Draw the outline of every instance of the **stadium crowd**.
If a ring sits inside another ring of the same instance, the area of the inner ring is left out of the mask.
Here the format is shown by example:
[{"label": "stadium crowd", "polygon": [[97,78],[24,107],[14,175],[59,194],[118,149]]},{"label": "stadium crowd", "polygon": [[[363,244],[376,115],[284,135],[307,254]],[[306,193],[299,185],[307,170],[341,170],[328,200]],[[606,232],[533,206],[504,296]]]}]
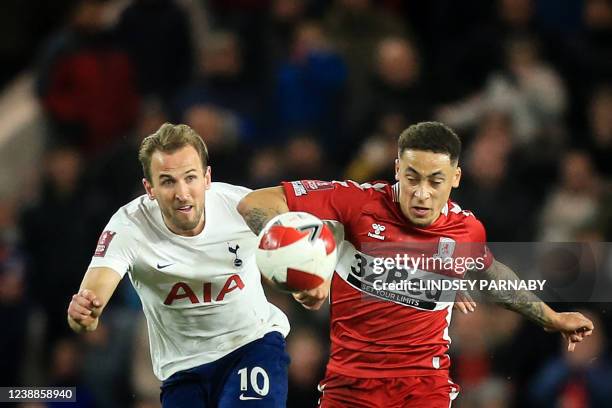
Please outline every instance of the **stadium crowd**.
[{"label": "stadium crowd", "polygon": [[[473,211],[486,226],[489,242],[576,241],[599,242],[612,241],[612,0],[476,0],[460,2],[451,0],[76,0],[40,1],[2,0],[9,9],[1,17],[2,84],[7,84],[19,70],[30,68],[36,72],[35,94],[45,115],[45,151],[36,178],[14,197],[0,198],[0,340],[0,385],[77,385],[81,397],[76,407],[159,407],[159,384],[152,374],[145,325],[137,297],[126,279],[97,331],[75,338],[66,324],[66,306],[85,272],[100,232],[114,210],[143,192],[137,153],[139,142],[166,121],[188,124],[204,138],[209,148],[213,179],[257,188],[295,179],[392,180],[397,137],[410,123],[437,119],[454,128],[463,139],[463,184],[450,198]],[[558,308],[580,307],[595,321],[596,333],[572,354],[565,353],[559,339],[495,305],[480,304],[476,313],[455,316],[451,331],[453,378],[463,388],[456,406],[466,408],[541,407],[605,407],[612,399],[612,362],[607,337],[612,325],[608,303],[558,304]],[[286,295],[270,291],[267,296],[287,313],[293,327],[287,343],[290,356],[288,408],[315,407],[327,356],[328,334],[327,311],[307,312]],[[602,261],[601,271],[612,270],[612,252]]]}]

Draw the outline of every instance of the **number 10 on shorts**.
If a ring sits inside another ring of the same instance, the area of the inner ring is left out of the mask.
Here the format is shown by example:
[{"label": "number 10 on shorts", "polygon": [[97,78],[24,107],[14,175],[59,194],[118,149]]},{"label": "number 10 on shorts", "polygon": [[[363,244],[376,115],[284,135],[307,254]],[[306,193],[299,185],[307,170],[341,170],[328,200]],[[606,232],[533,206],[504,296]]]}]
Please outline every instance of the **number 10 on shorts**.
[{"label": "number 10 on shorts", "polygon": [[248,367],[245,367],[237,371],[240,376],[240,391],[249,391],[249,383],[251,389],[257,394],[262,397],[266,396],[269,392],[270,383],[269,382],[269,377],[266,371],[262,367],[256,366],[249,371]]}]

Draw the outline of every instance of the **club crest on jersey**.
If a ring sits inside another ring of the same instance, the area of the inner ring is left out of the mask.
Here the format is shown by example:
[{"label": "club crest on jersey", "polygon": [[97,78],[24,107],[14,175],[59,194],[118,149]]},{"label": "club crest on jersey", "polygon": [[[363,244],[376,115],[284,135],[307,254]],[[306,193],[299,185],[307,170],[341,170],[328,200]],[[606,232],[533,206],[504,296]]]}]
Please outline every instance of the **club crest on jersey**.
[{"label": "club crest on jersey", "polygon": [[238,244],[237,243],[234,249],[228,242],[228,251],[233,254],[234,254],[235,258],[233,262],[235,268],[239,268],[241,267],[243,263],[242,259],[240,259],[237,252],[238,252],[239,248],[240,248]]},{"label": "club crest on jersey", "polygon": [[386,229],[387,228],[383,225],[377,223],[373,223],[372,226],[372,230],[373,228],[374,232],[368,232],[368,236],[379,240],[384,240],[385,238],[382,234]]},{"label": "club crest on jersey", "polygon": [[452,258],[456,245],[456,241],[451,238],[445,237],[441,237],[439,241],[437,253],[432,256],[438,258],[447,259]]}]

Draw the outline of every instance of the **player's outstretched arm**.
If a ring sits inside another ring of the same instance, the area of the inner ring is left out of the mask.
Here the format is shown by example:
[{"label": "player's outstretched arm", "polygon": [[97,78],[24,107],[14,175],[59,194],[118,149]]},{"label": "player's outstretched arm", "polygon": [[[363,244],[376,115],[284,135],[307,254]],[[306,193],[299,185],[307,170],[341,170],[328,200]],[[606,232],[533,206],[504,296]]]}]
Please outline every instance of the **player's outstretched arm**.
[{"label": "player's outstretched arm", "polygon": [[[253,191],[245,196],[238,204],[237,209],[251,230],[258,235],[270,219],[274,218],[275,216],[289,211],[284,191],[282,187],[272,187]],[[329,295],[330,282],[329,280],[318,287],[314,289],[293,294],[293,297],[306,308],[310,310],[318,310]],[[273,286],[275,285],[271,281],[267,280]]]},{"label": "player's outstretched arm", "polygon": [[121,279],[120,275],[112,269],[104,267],[97,267],[88,269],[83,279],[78,293],[74,294],[68,307],[68,323],[72,330],[78,333],[85,331],[92,331],[97,328],[100,314],[110,299]]},{"label": "player's outstretched arm", "polygon": [[238,204],[237,209],[251,230],[258,235],[270,219],[278,215],[289,211],[285,195],[282,187],[272,187],[253,191],[245,196]]},{"label": "player's outstretched arm", "polygon": [[[573,351],[576,344],[580,342],[586,337],[591,335],[594,328],[593,323],[579,312],[557,313],[531,292],[527,290],[489,290],[484,292],[493,300],[502,304],[505,308],[517,312],[541,326],[548,331],[561,333],[568,342],[568,350]],[[481,273],[484,279],[500,281],[519,280],[516,274],[507,266],[495,260],[489,268]]]}]

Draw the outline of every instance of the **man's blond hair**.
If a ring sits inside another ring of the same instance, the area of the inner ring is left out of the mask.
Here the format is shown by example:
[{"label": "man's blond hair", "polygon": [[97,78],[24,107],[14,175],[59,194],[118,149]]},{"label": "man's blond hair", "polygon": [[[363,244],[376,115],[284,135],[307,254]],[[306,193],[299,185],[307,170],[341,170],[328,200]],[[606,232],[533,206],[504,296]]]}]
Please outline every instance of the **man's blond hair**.
[{"label": "man's blond hair", "polygon": [[139,157],[145,178],[151,183],[153,183],[151,175],[151,164],[152,156],[157,150],[166,153],[171,153],[186,146],[190,146],[194,147],[201,159],[204,171],[208,164],[208,153],[206,145],[200,136],[189,126],[182,124],[176,125],[169,123],[164,123],[156,132],[148,136],[142,141],[139,151]]}]

